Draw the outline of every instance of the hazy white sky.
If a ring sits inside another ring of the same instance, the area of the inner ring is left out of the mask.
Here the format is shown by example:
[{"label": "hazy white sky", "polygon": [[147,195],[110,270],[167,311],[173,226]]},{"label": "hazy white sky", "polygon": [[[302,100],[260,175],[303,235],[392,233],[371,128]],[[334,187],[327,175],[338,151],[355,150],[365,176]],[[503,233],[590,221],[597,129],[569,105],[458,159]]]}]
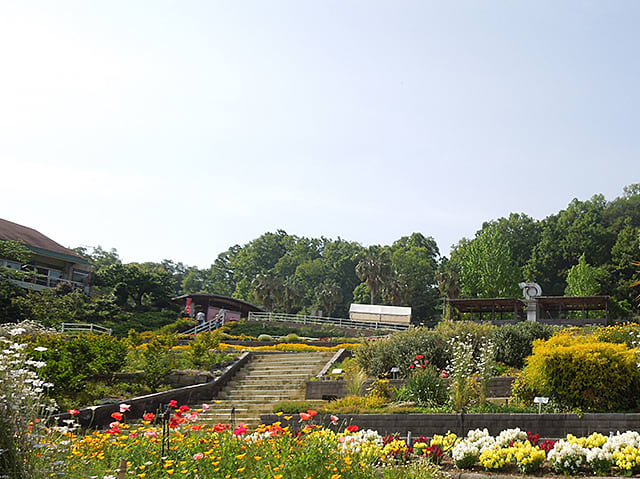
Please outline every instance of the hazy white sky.
[{"label": "hazy white sky", "polygon": [[59,1],[0,1],[0,217],[34,228],[66,246],[94,245],[117,249],[123,261],[159,261],[165,258],[207,268],[221,251],[279,228],[300,236],[342,238],[368,244],[387,244],[416,230],[436,239],[444,256],[462,236],[471,237],[483,222],[519,211],[539,219],[563,209],[573,197],[587,199],[598,192],[613,200],[625,185],[639,181],[640,126],[640,1],[377,1],[369,0],[153,1]]}]

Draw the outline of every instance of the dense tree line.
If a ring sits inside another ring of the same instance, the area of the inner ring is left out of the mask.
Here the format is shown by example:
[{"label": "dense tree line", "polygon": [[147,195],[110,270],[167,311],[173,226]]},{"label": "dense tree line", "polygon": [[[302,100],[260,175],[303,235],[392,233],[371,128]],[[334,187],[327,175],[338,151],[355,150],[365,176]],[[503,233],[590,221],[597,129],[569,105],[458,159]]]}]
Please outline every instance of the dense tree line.
[{"label": "dense tree line", "polygon": [[346,316],[350,305],[354,301],[379,304],[412,305],[415,318],[430,319],[438,309],[439,296],[435,276],[440,255],[435,240],[418,233],[401,238],[389,246],[373,246],[366,248],[357,243],[339,239],[297,237],[280,230],[273,233],[267,233],[243,246],[237,245],[220,254],[208,270],[190,269],[182,284],[184,293],[205,292],[227,295],[262,305],[267,309],[291,313],[321,311],[326,316]]},{"label": "dense tree line", "polygon": [[640,183],[624,187],[624,195],[608,202],[602,195],[595,195],[587,201],[572,200],[567,208],[540,221],[522,214],[517,214],[484,223],[473,239],[463,239],[452,249],[450,261],[441,264],[442,274],[459,278],[459,290],[454,293],[464,297],[518,296],[516,283],[521,280],[539,282],[545,295],[611,295],[614,301],[615,315],[625,317],[638,312],[631,284],[638,279],[632,261],[640,256]]},{"label": "dense tree line", "polygon": [[[444,297],[504,297],[521,295],[516,283],[531,280],[540,284],[545,295],[611,295],[615,303],[614,315],[625,318],[638,313],[637,293],[629,286],[640,278],[632,261],[640,258],[640,184],[625,187],[623,195],[611,201],[598,194],[586,201],[575,199],[563,210],[539,221],[521,213],[485,222],[472,239],[462,238],[452,249],[450,257],[442,257],[434,239],[417,232],[401,238],[390,245],[365,246],[342,239],[296,237],[281,230],[266,233],[244,245],[236,245],[219,254],[209,268],[201,269],[168,260],[157,263],[122,263],[115,249],[108,251],[100,247],[75,249],[93,265],[91,298],[63,290],[46,293],[34,299],[35,294],[19,291],[7,283],[7,272],[0,271],[0,318],[62,314],[68,320],[100,320],[128,313],[171,310],[170,298],[181,294],[203,292],[230,296],[261,305],[270,310],[291,313],[320,311],[327,316],[345,317],[352,302],[411,306],[415,323],[437,319]],[[12,242],[0,242],[0,256],[9,259],[13,256],[26,260],[29,251]]]}]

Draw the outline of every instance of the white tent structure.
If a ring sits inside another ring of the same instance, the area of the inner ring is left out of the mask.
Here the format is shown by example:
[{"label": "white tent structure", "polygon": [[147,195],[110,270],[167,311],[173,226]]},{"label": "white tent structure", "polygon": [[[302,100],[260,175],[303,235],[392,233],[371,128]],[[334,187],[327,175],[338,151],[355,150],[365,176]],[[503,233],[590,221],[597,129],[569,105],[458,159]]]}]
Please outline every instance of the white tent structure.
[{"label": "white tent structure", "polygon": [[386,306],[380,305],[356,304],[350,304],[349,316],[351,320],[356,321],[378,323],[386,323],[406,325],[410,325],[411,315],[411,307]]}]

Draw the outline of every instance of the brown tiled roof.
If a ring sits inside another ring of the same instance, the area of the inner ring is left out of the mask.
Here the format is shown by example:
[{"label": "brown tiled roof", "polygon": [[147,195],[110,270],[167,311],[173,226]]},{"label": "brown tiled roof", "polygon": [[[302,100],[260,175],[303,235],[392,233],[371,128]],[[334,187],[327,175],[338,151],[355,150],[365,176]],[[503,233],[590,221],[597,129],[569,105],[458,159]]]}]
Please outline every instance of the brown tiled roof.
[{"label": "brown tiled roof", "polygon": [[36,248],[47,251],[74,257],[84,260],[81,256],[72,250],[61,245],[44,235],[34,229],[11,222],[0,218],[0,240],[21,240],[29,247]]}]

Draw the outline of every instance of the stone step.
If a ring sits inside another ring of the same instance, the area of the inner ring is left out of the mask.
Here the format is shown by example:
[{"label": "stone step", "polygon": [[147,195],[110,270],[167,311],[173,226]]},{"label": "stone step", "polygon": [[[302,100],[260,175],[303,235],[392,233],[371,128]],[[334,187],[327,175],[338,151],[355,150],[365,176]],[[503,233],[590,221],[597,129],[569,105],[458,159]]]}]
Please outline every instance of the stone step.
[{"label": "stone step", "polygon": [[279,384],[281,385],[291,383],[291,384],[302,385],[309,376],[308,375],[302,376],[290,376],[290,375],[279,377],[280,376],[269,375],[257,377],[249,375],[250,376],[240,376],[242,377],[235,376],[233,382],[237,384],[246,384],[244,385],[253,384],[259,385],[266,384]]},{"label": "stone step", "polygon": [[243,371],[311,371],[315,371],[321,369],[327,363],[323,362],[316,364],[298,364],[294,365],[280,364],[249,364],[243,368]]},{"label": "stone step", "polygon": [[307,371],[310,370],[320,370],[326,363],[326,361],[315,363],[293,364],[271,363],[262,363],[258,364],[254,363],[250,363],[243,368],[248,371],[261,370],[267,371],[270,370],[290,370],[288,371],[297,370]]},{"label": "stone step", "polygon": [[284,382],[272,381],[268,382],[266,381],[262,382],[258,381],[259,382],[240,382],[229,385],[230,388],[235,391],[249,391],[272,390],[297,390],[302,388],[299,382],[291,381]]},{"label": "stone step", "polygon": [[277,358],[268,360],[258,359],[251,360],[249,364],[254,365],[281,365],[300,366],[309,365],[324,364],[331,358],[327,357],[322,358],[315,358],[307,359],[301,358],[281,359]]},{"label": "stone step", "polygon": [[252,382],[275,382],[279,381],[282,383],[292,383],[303,384],[309,378],[313,376],[309,374],[283,374],[279,375],[273,374],[248,375],[246,374],[234,376],[233,380],[228,383],[237,382],[239,383],[247,381]]},{"label": "stone step", "polygon": [[222,402],[218,404],[213,404],[209,410],[201,414],[201,422],[205,424],[230,423],[247,423],[254,429],[259,423],[260,415],[271,413],[276,403],[287,400],[304,400],[305,393],[304,386],[306,380],[319,372],[334,354],[332,351],[327,353],[278,353],[258,355],[236,373],[217,395],[215,399]]},{"label": "stone step", "polygon": [[249,395],[248,394],[243,398],[243,393],[235,391],[231,391],[229,392],[222,392],[219,396],[220,399],[249,399],[253,401],[274,402],[291,399],[292,400],[296,400],[304,398],[304,391],[301,391],[298,395],[287,391],[281,392],[275,392],[271,394],[262,392]]}]

